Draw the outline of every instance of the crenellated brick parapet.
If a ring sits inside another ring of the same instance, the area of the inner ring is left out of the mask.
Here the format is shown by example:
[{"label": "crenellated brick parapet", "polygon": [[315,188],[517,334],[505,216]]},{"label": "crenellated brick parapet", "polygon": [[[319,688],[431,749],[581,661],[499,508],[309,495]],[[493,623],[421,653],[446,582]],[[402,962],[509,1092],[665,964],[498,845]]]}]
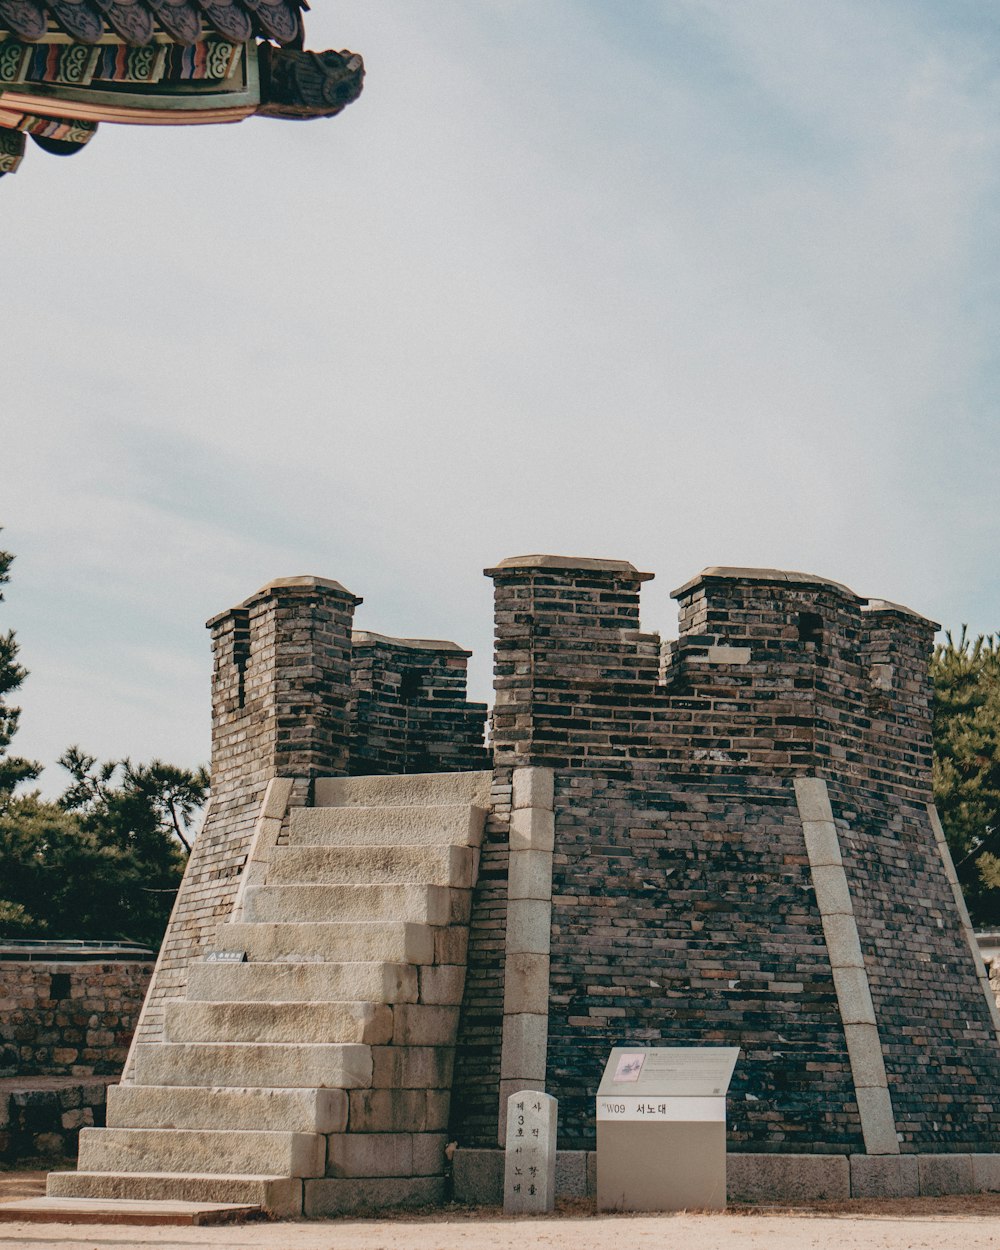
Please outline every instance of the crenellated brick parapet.
[{"label": "crenellated brick parapet", "polygon": [[346,774],[350,752],[349,716],[353,613],[362,600],[333,580],[307,576],[273,580],[241,604],[209,620],[214,658],[212,763],[213,794],[248,774],[287,777]]},{"label": "crenellated brick parapet", "polygon": [[511,559],[486,572],[495,582],[496,634],[493,740],[497,764],[580,766],[589,761],[660,760],[685,773],[751,772],[774,776],[814,775],[928,798],[931,743],[927,659],[935,625],[907,609],[865,600],[841,584],[810,575],[766,569],[709,568],[673,593],[679,603],[680,637],[665,646],[639,628],[639,586],[651,577],[623,561],[528,555]]},{"label": "crenellated brick parapet", "polygon": [[[165,1002],[178,999],[210,941],[269,966],[290,936],[307,956],[350,899],[349,942],[368,932],[371,899],[356,908],[360,838],[375,839],[367,862],[393,899],[406,900],[425,866],[444,862],[433,838],[455,818],[441,794],[470,782],[483,838],[445,856],[470,894],[442,927],[470,926],[434,942],[434,959],[452,971],[427,975],[421,1029],[441,1015],[436,983],[448,981],[448,1049],[455,1042],[455,1076],[436,1070],[434,1089],[452,1088],[449,1136],[462,1146],[497,1146],[498,1104],[515,1082],[559,1097],[561,1144],[580,1151],[593,1147],[593,1095],[612,1045],[732,1045],[743,1051],[730,1093],[728,1150],[735,1156],[824,1155],[861,1176],[908,1175],[905,1155],[991,1156],[1000,1146],[1000,1019],[971,952],[968,926],[930,795],[931,709],[927,663],[935,625],[921,616],[815,575],[754,568],[710,567],[678,589],[679,636],[668,644],[640,628],[640,588],[651,576],[624,561],[529,554],[491,567],[496,603],[495,694],[489,755],[482,743],[484,705],[467,702],[467,651],[453,643],[352,631],[356,597],[334,582],[305,577],[275,582],[214,620],[213,809],[187,870],[138,1037],[157,1041]],[[433,1151],[444,1149],[444,1111],[438,1106]],[[394,1028],[391,1045],[425,1047]],[[258,973],[282,985],[285,967]],[[330,964],[356,966],[353,948]]]},{"label": "crenellated brick parapet", "polygon": [[369,631],[355,631],[352,643],[352,685],[350,773],[358,775],[481,770],[490,766],[484,740],[487,705],[467,701],[467,660],[472,653],[449,641],[389,637]]},{"label": "crenellated brick parapet", "polygon": [[848,768],[860,761],[859,718],[863,705],[859,649],[861,599],[843,585],[810,576],[767,569],[710,568],[672,593],[680,606],[680,633],[666,678],[668,731],[674,739],[672,755],[683,763],[713,761],[727,767],[736,765],[778,776],[812,773],[828,759]]},{"label": "crenellated brick parapet", "polygon": [[904,607],[881,600],[870,600],[863,606],[863,661],[867,683],[868,720],[867,733],[867,777],[871,783],[881,788],[910,790],[929,802],[933,752],[932,729],[932,692],[928,674],[928,661],[937,625]]},{"label": "crenellated brick parapet", "polygon": [[[614,1045],[737,1045],[743,1052],[730,1093],[729,1150],[746,1154],[818,1154],[897,1160],[906,1154],[992,1152],[1000,1146],[995,1093],[1000,1084],[994,1005],[981,984],[931,803],[931,734],[928,662],[935,624],[907,609],[863,597],[828,579],[771,569],[709,568],[678,589],[680,636],[666,645],[640,629],[639,592],[647,576],[625,561],[533,556],[510,559],[487,571],[496,586],[494,749],[498,769],[553,769],[549,974],[545,1088],[560,1099],[560,1141],[578,1149],[593,1147],[592,1101],[608,1051]],[[453,1126],[459,1141],[486,1146],[496,1089],[469,1085],[464,1115]],[[508,992],[495,988],[476,1002],[477,1023],[507,1008]]]},{"label": "crenellated brick parapet", "polygon": [[630,756],[636,740],[648,735],[650,711],[657,697],[659,658],[656,646],[644,646],[638,637],[640,585],[651,578],[626,561],[569,558],[541,555],[511,558],[486,572],[495,585],[495,701],[492,716],[492,737],[496,766],[537,765],[555,767]]}]

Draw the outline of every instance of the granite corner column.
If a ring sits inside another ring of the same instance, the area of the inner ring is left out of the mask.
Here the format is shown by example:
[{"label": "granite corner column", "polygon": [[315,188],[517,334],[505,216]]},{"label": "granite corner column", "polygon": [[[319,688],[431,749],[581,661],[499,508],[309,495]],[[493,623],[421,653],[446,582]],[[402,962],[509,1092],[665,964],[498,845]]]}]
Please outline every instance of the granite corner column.
[{"label": "granite corner column", "polygon": [[548,1032],[550,935],[552,904],[552,864],[554,837],[554,775],[551,769],[540,767],[521,767],[513,769],[509,851],[508,893],[504,975],[504,994],[498,1118],[498,1140],[505,1145],[508,1097],[521,1089],[545,1089]]},{"label": "granite corner column", "polygon": [[793,781],[817,903],[821,918],[845,1035],[865,1149],[868,1155],[899,1155],[899,1144],[874,1006],[826,782],[819,778],[798,778]]}]

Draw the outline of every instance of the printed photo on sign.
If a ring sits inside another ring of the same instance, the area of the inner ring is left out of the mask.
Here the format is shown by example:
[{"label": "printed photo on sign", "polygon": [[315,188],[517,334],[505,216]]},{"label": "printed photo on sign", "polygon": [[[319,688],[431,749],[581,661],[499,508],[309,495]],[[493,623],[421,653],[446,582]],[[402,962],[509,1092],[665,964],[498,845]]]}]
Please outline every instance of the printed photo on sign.
[{"label": "printed photo on sign", "polygon": [[623,1054],[619,1058],[613,1079],[615,1083],[628,1082],[634,1082],[638,1080],[645,1060],[645,1053],[635,1053],[631,1054]]}]

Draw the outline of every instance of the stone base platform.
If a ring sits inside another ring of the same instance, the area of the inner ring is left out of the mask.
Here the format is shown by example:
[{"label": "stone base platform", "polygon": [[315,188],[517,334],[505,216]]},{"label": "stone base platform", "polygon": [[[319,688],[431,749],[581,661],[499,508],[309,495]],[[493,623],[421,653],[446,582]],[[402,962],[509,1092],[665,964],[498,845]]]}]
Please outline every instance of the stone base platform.
[{"label": "stone base platform", "polygon": [[[890,1198],[1000,1192],[1000,1154],[930,1154],[890,1156],[817,1154],[728,1154],[727,1159],[727,1194],[729,1203],[786,1203],[857,1198]],[[503,1199],[504,1152],[497,1148],[458,1148],[453,1159],[453,1196],[455,1201],[472,1204],[500,1204]],[[559,1198],[596,1196],[596,1151],[557,1151],[556,1194]]]},{"label": "stone base platform", "polygon": [[148,1226],[200,1226],[243,1222],[264,1217],[260,1206],[234,1204],[204,1204],[184,1202],[151,1202],[124,1200],[109,1201],[41,1197],[0,1204],[0,1223],[8,1222]]}]

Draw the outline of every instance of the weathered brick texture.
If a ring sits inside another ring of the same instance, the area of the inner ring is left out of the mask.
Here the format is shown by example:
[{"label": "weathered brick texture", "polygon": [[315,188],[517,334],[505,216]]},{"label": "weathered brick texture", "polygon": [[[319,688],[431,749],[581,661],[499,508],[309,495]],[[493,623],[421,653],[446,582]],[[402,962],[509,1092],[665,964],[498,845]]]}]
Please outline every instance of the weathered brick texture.
[{"label": "weathered brick texture", "polygon": [[106,961],[0,961],[0,1077],[114,1075],[122,1070],[153,968],[151,956],[148,960]]},{"label": "weathered brick texture", "polygon": [[557,776],[549,1035],[549,1089],[560,1098],[561,1138],[567,1149],[593,1146],[593,1098],[610,1046],[627,1044],[740,1045],[744,1051],[729,1094],[730,1149],[846,1152],[863,1149],[843,1029],[793,795],[782,783],[713,780],[707,784],[563,775]]},{"label": "weathered brick texture", "polygon": [[218,925],[230,912],[249,849],[261,799],[271,777],[313,778],[319,775],[345,775],[348,767],[351,633],[354,607],[362,601],[335,582],[308,577],[273,581],[242,604],[210,620],[214,663],[212,713],[212,794],[204,828],[197,839],[173,911],[136,1035],[136,1042],[157,1041],[162,1035],[163,1002],[184,996],[189,963],[209,949]]},{"label": "weathered brick texture", "polygon": [[[496,697],[492,715],[493,800],[472,907],[466,987],[459,1028],[450,1132],[464,1145],[496,1145],[501,1063],[512,769],[540,765],[555,772],[547,1087],[560,1101],[560,1146],[593,1147],[593,1096],[609,1049],[619,1044],[737,1044],[743,1049],[730,1097],[730,1149],[752,1153],[859,1153],[875,1139],[864,1132],[843,1021],[844,963],[833,971],[794,781],[809,777],[834,806],[826,832],[837,833],[876,1018],[900,1149],[905,1152],[988,1152],[996,1150],[1000,1052],[928,815],[931,748],[927,657],[935,626],[912,612],[815,577],[768,570],[709,569],[678,590],[680,637],[668,645],[640,629],[639,590],[648,577],[626,562],[524,556],[491,569],[496,593]],[[212,622],[215,656],[212,808],[185,877],[140,1028],[144,1041],[159,1037],[161,1004],[183,993],[188,963],[205,951],[232,902],[268,780],[295,777],[291,803],[308,805],[316,775],[467,770],[483,767],[482,706],[466,702],[466,652],[450,644],[350,633],[355,597],[331,581],[295,579],[274,584]]]},{"label": "weathered brick texture", "polygon": [[833,793],[833,804],[861,942],[882,1039],[883,1054],[902,1152],[925,1151],[937,1153],[1000,1151],[1000,1075],[996,1036],[984,995],[971,991],[971,953],[934,845],[926,808],[839,789]]},{"label": "weathered brick texture", "polygon": [[467,661],[470,654],[452,642],[393,638],[369,632],[356,632],[353,636],[350,771],[354,775],[465,771],[479,771],[491,766],[483,741],[487,706],[467,701]]},{"label": "weathered brick texture", "polygon": [[504,990],[504,975],[511,798],[511,769],[495,769],[491,798],[491,811],[485,826],[477,885],[473,895],[464,999],[460,1016],[451,1107],[453,1137],[461,1134],[462,1140],[496,1145]]},{"label": "weathered brick texture", "polygon": [[[743,1048],[730,1099],[730,1149],[757,1152],[856,1152],[864,1149],[850,1063],[792,779],[818,777],[830,785],[895,1111],[901,1151],[993,1151],[1000,1084],[1000,1054],[929,821],[931,739],[927,657],[935,626],[904,608],[863,599],[836,582],[767,570],[710,569],[679,590],[680,637],[668,646],[638,629],[641,574],[626,562],[524,557],[490,570],[496,593],[496,698],[491,725],[497,766],[544,765],[557,770],[547,1089],[560,1099],[560,1145],[593,1146],[592,1100],[609,1047],[623,1043],[736,1044]],[[470,1144],[492,1144],[492,1089],[472,1090],[455,1131]]]}]

